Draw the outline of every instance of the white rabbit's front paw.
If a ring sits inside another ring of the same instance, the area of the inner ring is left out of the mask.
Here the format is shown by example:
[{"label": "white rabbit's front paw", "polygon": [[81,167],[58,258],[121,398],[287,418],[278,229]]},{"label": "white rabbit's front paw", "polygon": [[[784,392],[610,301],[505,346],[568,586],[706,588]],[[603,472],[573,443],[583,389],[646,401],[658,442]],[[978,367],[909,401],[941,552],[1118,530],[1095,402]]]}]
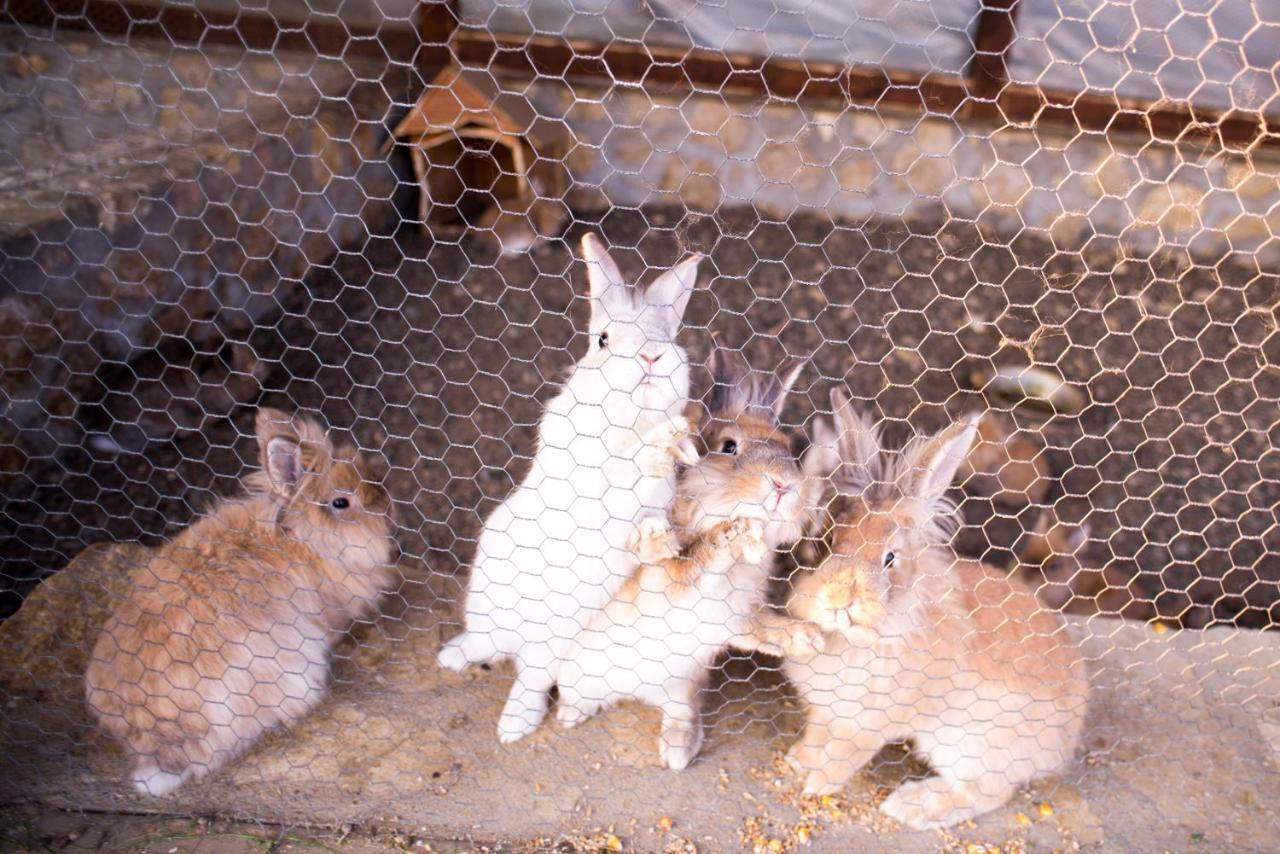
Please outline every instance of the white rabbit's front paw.
[{"label": "white rabbit's front paw", "polygon": [[643,563],[652,564],[676,556],[680,547],[666,518],[661,516],[647,516],[639,519],[628,544],[628,548]]},{"label": "white rabbit's front paw", "polygon": [[642,437],[642,447],[637,457],[637,462],[642,474],[649,477],[664,478],[674,476],[677,462],[690,465],[697,461],[697,450],[689,436],[689,424],[687,419],[682,416],[677,416],[655,426]]}]

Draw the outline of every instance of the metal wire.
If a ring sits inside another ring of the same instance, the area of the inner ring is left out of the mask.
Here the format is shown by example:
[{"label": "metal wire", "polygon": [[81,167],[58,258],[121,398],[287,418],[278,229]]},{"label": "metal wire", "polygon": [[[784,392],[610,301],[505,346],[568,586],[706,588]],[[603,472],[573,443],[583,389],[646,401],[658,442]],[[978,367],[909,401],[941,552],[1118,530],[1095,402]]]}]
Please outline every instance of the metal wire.
[{"label": "metal wire", "polygon": [[[1273,806],[1280,568],[1276,330],[1280,23],[1246,2],[933,3],[463,3],[116,6],[11,3],[0,38],[0,595],[5,807],[227,816],[267,825],[342,826],[514,845],[686,850],[969,846],[1261,847],[1278,826]],[[650,344],[665,367],[687,352],[689,448],[646,421],[614,425],[635,397],[591,399],[583,376]],[[714,466],[736,466],[734,501],[753,507],[755,482],[809,502],[808,524],[761,534],[705,485]],[[506,550],[515,575],[481,608],[474,566]],[[621,705],[584,687],[605,663],[634,682]],[[592,503],[602,492],[675,525],[671,533]],[[925,533],[943,558],[932,575],[912,572]],[[867,506],[911,523],[887,539]],[[705,629],[707,660],[688,671],[687,645]],[[822,689],[821,667],[839,667],[843,694]],[[709,584],[728,564],[757,571]],[[688,561],[661,562],[664,542]]]}]

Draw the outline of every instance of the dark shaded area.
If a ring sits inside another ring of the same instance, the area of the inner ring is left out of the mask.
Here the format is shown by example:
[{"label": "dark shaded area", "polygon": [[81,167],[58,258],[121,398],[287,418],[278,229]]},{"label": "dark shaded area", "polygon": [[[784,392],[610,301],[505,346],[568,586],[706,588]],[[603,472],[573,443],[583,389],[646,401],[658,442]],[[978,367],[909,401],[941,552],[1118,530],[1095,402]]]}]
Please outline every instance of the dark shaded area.
[{"label": "dark shaded area", "polygon": [[[1070,253],[1030,234],[1007,240],[960,220],[840,223],[809,215],[773,223],[746,209],[705,216],[673,207],[579,214],[566,239],[573,243],[587,227],[602,229],[628,274],[667,267],[686,251],[706,250],[705,287],[693,300],[685,339],[696,361],[707,353],[707,329],[719,331],[758,366],[772,368],[787,353],[815,352],[811,399],[794,403],[785,420],[802,426],[833,381],[846,382],[862,404],[890,419],[889,435],[903,437],[908,425],[929,430],[982,402],[969,388],[971,371],[984,366],[1036,362],[1053,368],[1088,391],[1089,404],[1078,419],[1059,418],[1043,428],[1057,482],[1050,496],[1060,518],[1092,527],[1086,562],[1135,575],[1162,615],[1196,626],[1215,620],[1266,627],[1280,619],[1280,480],[1279,337],[1274,326],[1278,280],[1241,256],[1208,263],[1179,254],[1132,259],[1116,241],[1099,237]],[[433,243],[408,226],[395,237],[376,237],[316,272],[246,338],[263,390],[260,402],[315,410],[389,462],[388,486],[398,505],[401,546],[409,568],[451,577],[466,565],[481,520],[522,474],[541,406],[585,345],[584,272],[562,240],[499,262],[482,242]],[[186,523],[213,496],[230,490],[251,456],[251,409],[244,401],[229,413],[143,449],[75,447],[24,464],[33,488],[4,500],[3,574],[25,586],[40,573],[57,569],[88,543],[106,539],[155,541]],[[164,347],[127,366],[113,362],[98,374],[101,395],[80,405],[88,430],[109,434],[142,409],[166,411],[166,381],[137,384],[152,399],[130,400],[139,363],[151,359],[150,376],[166,377]],[[1038,511],[1000,512],[968,499],[961,550],[1001,562]],[[170,357],[217,375],[229,359],[221,349]]]}]

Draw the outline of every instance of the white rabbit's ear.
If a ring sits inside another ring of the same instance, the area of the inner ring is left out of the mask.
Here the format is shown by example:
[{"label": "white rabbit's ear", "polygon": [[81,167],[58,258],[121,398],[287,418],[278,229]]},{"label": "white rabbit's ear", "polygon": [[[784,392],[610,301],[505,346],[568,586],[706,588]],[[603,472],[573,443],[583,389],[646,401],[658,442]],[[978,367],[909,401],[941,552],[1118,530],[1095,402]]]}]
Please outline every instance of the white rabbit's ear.
[{"label": "white rabbit's ear", "polygon": [[590,295],[595,301],[613,301],[620,298],[631,299],[630,291],[632,287],[623,279],[620,269],[598,236],[593,233],[588,233],[582,238],[581,245],[582,256],[587,266]]},{"label": "white rabbit's ear", "polygon": [[901,485],[904,492],[924,502],[932,504],[941,501],[967,456],[977,436],[979,415],[975,414],[966,417],[945,429],[935,436],[924,440],[912,442],[903,452],[903,476],[907,481]]},{"label": "white rabbit's ear", "polygon": [[881,449],[879,432],[863,413],[854,407],[847,393],[838,388],[832,390],[830,396],[835,428],[837,434],[836,445],[841,466],[836,472],[841,481],[859,491],[871,485],[876,480]]},{"label": "white rabbit's ear", "polygon": [[647,287],[644,292],[646,302],[649,306],[670,311],[666,316],[669,333],[674,337],[682,320],[689,301],[697,282],[698,268],[704,256],[700,254],[694,254],[683,260],[672,269],[662,274]]}]

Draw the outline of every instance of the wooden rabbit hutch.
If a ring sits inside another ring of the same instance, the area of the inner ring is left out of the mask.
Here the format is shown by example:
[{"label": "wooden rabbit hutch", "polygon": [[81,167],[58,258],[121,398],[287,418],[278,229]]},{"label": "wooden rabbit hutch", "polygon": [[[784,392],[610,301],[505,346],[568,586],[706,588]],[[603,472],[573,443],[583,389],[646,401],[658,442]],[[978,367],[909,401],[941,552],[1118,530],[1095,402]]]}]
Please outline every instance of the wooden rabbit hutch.
[{"label": "wooden rabbit hutch", "polygon": [[565,125],[540,115],[523,95],[502,89],[491,75],[450,66],[440,72],[394,131],[394,138],[409,145],[415,177],[421,189],[418,214],[423,230],[438,234],[456,233],[467,226],[493,230],[505,240],[523,232],[526,241],[553,236],[569,218],[561,200],[568,182],[563,160],[568,148]]}]

